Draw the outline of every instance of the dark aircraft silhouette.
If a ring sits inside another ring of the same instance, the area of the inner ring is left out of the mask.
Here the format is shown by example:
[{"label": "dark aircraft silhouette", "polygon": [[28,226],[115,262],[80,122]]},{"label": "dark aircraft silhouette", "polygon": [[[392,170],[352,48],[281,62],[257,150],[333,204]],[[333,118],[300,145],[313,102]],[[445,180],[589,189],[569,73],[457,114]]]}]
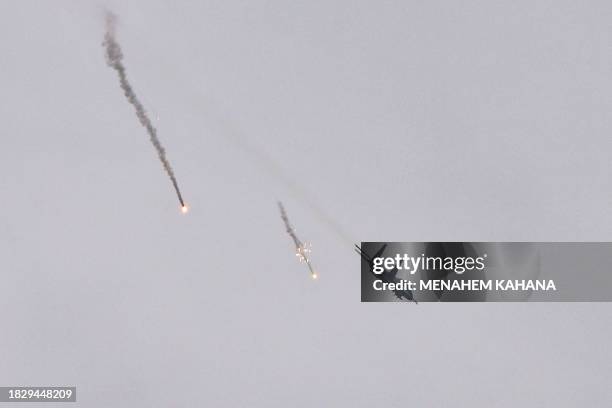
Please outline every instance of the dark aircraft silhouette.
[{"label": "dark aircraft silhouette", "polygon": [[[381,257],[387,246],[387,244],[385,244],[371,257],[362,250],[359,246],[355,244],[355,250],[361,257],[364,260],[368,263],[371,273],[378,279],[387,283],[398,283],[401,281],[396,277],[398,270],[395,266],[392,270],[386,270],[380,274],[376,274],[373,272],[374,268],[373,261],[376,258]],[[394,295],[401,300],[411,301],[418,303],[413,297],[413,293],[409,290],[394,290]]]}]

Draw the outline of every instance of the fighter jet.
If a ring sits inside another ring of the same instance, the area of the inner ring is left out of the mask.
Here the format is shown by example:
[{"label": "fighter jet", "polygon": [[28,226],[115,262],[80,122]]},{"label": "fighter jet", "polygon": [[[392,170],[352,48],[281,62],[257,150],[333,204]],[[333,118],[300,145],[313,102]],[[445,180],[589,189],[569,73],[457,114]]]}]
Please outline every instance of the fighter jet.
[{"label": "fighter jet", "polygon": [[[399,279],[397,278],[397,274],[398,270],[395,266],[392,270],[386,270],[380,274],[376,274],[373,272],[374,268],[373,261],[376,258],[380,257],[384,252],[388,244],[385,244],[371,257],[362,250],[359,246],[355,244],[355,250],[368,264],[372,273],[376,278],[381,280],[387,283],[398,283]],[[399,300],[413,301],[414,303],[418,303],[414,298],[412,292],[408,290],[393,290],[394,294]]]},{"label": "fighter jet", "polygon": [[281,217],[284,223],[286,228],[286,232],[290,235],[295,245],[296,249],[296,257],[302,262],[306,263],[310,271],[312,279],[318,279],[318,274],[314,269],[311,263],[309,256],[311,250],[309,245],[302,242],[297,236],[289,221],[287,214],[282,203],[278,202],[279,209],[281,214]]}]

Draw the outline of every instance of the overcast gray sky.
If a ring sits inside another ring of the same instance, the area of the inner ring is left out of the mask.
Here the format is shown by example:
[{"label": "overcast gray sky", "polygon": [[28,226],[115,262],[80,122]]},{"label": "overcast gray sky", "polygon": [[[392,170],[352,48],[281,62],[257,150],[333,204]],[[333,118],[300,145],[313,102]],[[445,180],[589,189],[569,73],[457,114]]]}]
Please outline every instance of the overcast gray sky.
[{"label": "overcast gray sky", "polygon": [[[51,2],[0,2],[0,182],[0,317],[2,321],[0,385],[77,385],[79,407],[247,406],[251,407],[378,406],[566,407],[611,405],[611,305],[604,304],[359,304],[359,261],[349,243],[363,241],[542,241],[611,240],[612,104],[612,3],[601,1],[428,1],[209,1]],[[115,72],[106,66],[102,47],[104,6],[119,14],[118,34],[131,83],[153,119],[192,212],[182,217],[171,185],[131,107],[121,93]],[[304,266],[297,263],[274,201],[282,199],[301,239],[310,241],[321,280],[313,282]],[[333,226],[325,222],[303,197],[333,217]]]}]

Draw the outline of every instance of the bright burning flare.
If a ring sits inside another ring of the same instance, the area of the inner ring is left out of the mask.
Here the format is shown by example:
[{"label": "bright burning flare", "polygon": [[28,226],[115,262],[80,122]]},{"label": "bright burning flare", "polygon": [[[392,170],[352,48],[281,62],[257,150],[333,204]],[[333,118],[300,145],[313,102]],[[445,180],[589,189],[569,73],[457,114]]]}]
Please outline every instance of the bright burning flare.
[{"label": "bright burning flare", "polygon": [[318,279],[318,274],[316,273],[314,273],[311,275],[313,280],[314,280]]},{"label": "bright burning flare", "polygon": [[189,207],[187,205],[183,205],[181,208],[181,212],[184,214],[185,214],[189,211]]}]

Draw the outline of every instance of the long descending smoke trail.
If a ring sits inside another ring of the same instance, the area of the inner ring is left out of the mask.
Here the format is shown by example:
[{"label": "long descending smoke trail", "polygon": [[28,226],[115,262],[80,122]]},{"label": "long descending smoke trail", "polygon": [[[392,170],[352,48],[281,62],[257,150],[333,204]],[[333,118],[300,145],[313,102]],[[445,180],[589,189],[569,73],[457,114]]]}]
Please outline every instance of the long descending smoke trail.
[{"label": "long descending smoke trail", "polygon": [[103,43],[106,49],[106,58],[107,64],[117,72],[121,87],[128,101],[135,108],[136,114],[140,122],[145,128],[164,168],[170,178],[177,195],[180,202],[182,211],[186,212],[187,208],[184,202],[175,176],[172,168],[166,156],[165,150],[158,137],[157,132],[146,112],[142,104],[137,97],[132,87],[127,79],[126,70],[122,62],[123,56],[120,46],[116,40],[115,35],[116,16],[108,11],[106,17],[106,29],[105,38]]}]

